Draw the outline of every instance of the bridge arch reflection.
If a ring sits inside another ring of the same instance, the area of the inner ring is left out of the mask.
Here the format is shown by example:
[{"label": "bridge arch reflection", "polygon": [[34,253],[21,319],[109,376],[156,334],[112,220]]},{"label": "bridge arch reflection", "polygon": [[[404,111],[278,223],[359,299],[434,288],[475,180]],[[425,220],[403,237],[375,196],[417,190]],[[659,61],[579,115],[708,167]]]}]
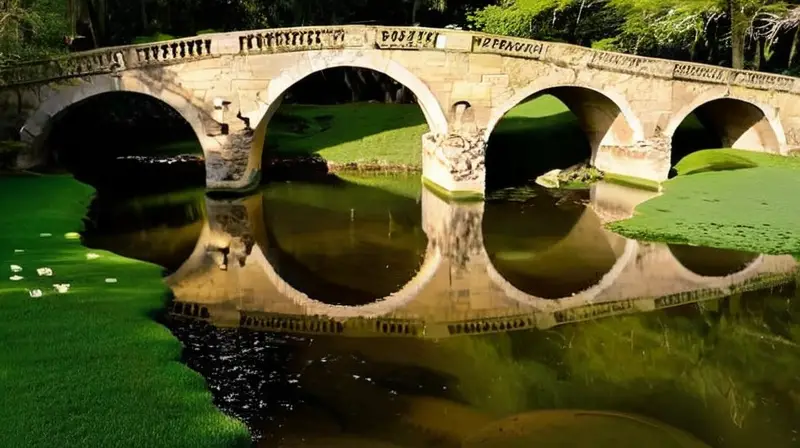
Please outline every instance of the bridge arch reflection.
[{"label": "bridge arch reflection", "polygon": [[[482,222],[485,214],[483,203],[449,203],[427,190],[422,191],[422,226],[427,237],[424,260],[415,275],[395,291],[370,303],[355,305],[332,304],[298,288],[298,284],[284,278],[270,258],[270,247],[267,241],[263,193],[242,200],[222,201],[207,198],[208,218],[193,255],[167,281],[177,298],[174,313],[224,326],[241,326],[258,330],[365,336],[443,337],[530,328],[548,328],[554,325],[620,314],[642,312],[724,297],[734,293],[795,281],[798,262],[789,256],[757,256],[752,261],[744,256],[737,262],[694,273],[685,267],[667,244],[639,243],[612,235],[602,236],[602,211],[583,211],[573,227],[553,245],[578,253],[580,248],[568,242],[604,237],[616,256],[614,264],[595,281],[576,294],[551,300],[527,293],[515,286],[495,267],[483,242]],[[593,208],[614,209],[615,199],[601,194],[616,191],[599,189],[593,196]],[[630,206],[625,197],[616,202],[622,207]]]}]

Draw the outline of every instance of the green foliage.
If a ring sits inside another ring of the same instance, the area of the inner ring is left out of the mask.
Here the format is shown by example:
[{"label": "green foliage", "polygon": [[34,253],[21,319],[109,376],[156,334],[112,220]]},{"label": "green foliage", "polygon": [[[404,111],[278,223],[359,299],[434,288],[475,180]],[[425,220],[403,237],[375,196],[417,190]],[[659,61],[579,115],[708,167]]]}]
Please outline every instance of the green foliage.
[{"label": "green foliage", "polygon": [[167,34],[160,33],[156,33],[149,36],[139,36],[135,38],[132,43],[135,44],[140,44],[157,42],[175,39],[175,36]]},{"label": "green foliage", "polygon": [[68,33],[67,11],[63,1],[57,0],[33,0],[29,2],[24,2],[20,0],[8,0],[0,11],[0,64],[11,63],[23,60],[36,59],[67,51],[62,38]]}]

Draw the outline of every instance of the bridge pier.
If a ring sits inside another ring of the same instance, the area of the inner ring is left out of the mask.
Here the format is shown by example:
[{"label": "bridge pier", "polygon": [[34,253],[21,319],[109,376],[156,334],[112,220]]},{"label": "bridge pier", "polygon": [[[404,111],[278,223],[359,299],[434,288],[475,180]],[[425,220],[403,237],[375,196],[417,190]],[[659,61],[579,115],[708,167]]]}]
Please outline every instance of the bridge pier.
[{"label": "bridge pier", "polygon": [[596,168],[607,174],[628,177],[635,181],[640,181],[644,184],[659,183],[667,180],[671,166],[670,156],[671,146],[669,139],[656,137],[636,142],[630,145],[600,145],[594,155],[592,163]]},{"label": "bridge pier", "polygon": [[483,197],[485,189],[485,155],[487,143],[482,132],[457,133],[443,134],[429,132],[422,137],[423,154],[422,158],[423,170],[423,181],[429,186],[438,192],[447,196],[464,199],[473,198],[477,199]]},{"label": "bridge pier", "polygon": [[249,192],[256,189],[260,184],[261,176],[260,158],[254,157],[253,145],[257,140],[255,131],[249,128],[232,134],[208,138],[202,140],[205,158],[206,172],[206,188],[210,191],[241,193]]}]

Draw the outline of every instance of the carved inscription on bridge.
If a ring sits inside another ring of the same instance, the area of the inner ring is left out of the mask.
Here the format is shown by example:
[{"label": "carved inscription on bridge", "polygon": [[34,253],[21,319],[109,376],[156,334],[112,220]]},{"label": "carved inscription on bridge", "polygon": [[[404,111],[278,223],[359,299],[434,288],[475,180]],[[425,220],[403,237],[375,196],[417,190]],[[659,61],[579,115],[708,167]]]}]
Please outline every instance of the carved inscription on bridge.
[{"label": "carved inscription on bridge", "polygon": [[730,79],[730,71],[723,68],[690,64],[680,63],[675,65],[672,78],[679,79],[718,83],[727,83]]},{"label": "carved inscription on bridge", "polygon": [[301,29],[271,30],[244,35],[239,37],[239,45],[240,51],[246,53],[299,51],[321,49],[330,49],[345,48],[345,30],[341,28],[313,28],[311,29]]},{"label": "carved inscription on bridge", "polygon": [[493,37],[475,36],[473,39],[473,52],[480,53],[497,53],[535,59],[540,59],[544,54],[546,49],[544,42],[507,38]]},{"label": "carved inscription on bridge", "polygon": [[593,68],[611,70],[626,73],[653,73],[655,69],[652,62],[646,59],[624,54],[605,52],[595,52],[592,57],[591,61],[588,65]]},{"label": "carved inscription on bridge", "polygon": [[588,305],[555,312],[554,317],[557,323],[561,324],[569,322],[573,322],[599,318],[632,311],[634,308],[634,304],[633,300],[626,300],[622,301]]},{"label": "carved inscription on bridge", "polygon": [[787,91],[791,91],[794,85],[794,79],[786,77],[756,72],[737,72],[733,80],[734,84],[761,89],[770,90]]},{"label": "carved inscription on bridge", "polygon": [[439,32],[421,29],[420,30],[399,29],[382,29],[378,31],[376,41],[377,47],[382,49],[399,48],[435,48]]}]

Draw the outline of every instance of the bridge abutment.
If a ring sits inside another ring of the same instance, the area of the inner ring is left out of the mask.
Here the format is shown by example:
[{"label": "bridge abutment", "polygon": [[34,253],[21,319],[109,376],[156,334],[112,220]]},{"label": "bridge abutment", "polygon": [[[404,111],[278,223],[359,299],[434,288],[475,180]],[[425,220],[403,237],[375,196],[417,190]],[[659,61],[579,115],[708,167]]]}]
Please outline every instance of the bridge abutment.
[{"label": "bridge abutment", "polygon": [[603,145],[599,146],[594,156],[593,165],[608,175],[624,176],[636,181],[643,181],[644,184],[659,183],[667,179],[671,165],[670,158],[670,139],[654,137],[631,145]]}]

